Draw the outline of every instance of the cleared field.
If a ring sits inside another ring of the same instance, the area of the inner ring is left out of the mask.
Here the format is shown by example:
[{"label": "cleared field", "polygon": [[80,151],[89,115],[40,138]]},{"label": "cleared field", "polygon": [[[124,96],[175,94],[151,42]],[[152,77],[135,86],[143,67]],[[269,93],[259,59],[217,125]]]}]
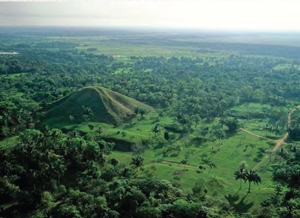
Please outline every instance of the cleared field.
[{"label": "cleared field", "polygon": [[[159,118],[158,113],[152,113],[142,119],[139,117],[133,120],[133,125],[125,124],[113,128],[110,124],[88,123],[95,126],[101,125],[103,129],[101,136],[107,138],[114,139],[116,143],[120,143],[129,142],[131,145],[149,140],[148,149],[141,155],[144,159],[143,173],[147,171],[160,179],[166,179],[178,184],[186,191],[192,188],[199,182],[208,190],[208,195],[218,197],[226,197],[230,199],[233,210],[244,212],[251,208],[251,210],[258,206],[262,200],[268,199],[274,187],[271,178],[271,173],[268,169],[274,163],[281,161],[274,153],[271,160],[268,159],[260,164],[258,170],[263,182],[258,186],[252,185],[252,193],[247,195],[248,184],[242,184],[242,188],[239,192],[239,181],[235,180],[234,173],[238,168],[241,161],[246,161],[248,165],[247,169],[251,169],[265,159],[266,154],[260,151],[272,148],[276,144],[271,140],[260,139],[249,134],[239,131],[232,135],[228,134],[227,138],[221,141],[220,145],[218,141],[212,142],[199,142],[195,139],[198,131],[182,136],[180,134],[170,133],[173,140],[167,142],[163,137],[162,133],[156,136],[152,131],[153,127],[157,124],[163,126],[174,122],[172,117],[167,117]],[[111,156],[127,163],[131,163],[132,153],[130,150],[126,151],[114,150]],[[86,132],[92,132],[86,124],[79,126],[65,126],[65,128]],[[203,157],[216,164],[216,168],[211,168],[203,162]],[[207,170],[200,170],[199,165],[205,166]],[[187,159],[186,165],[180,162]]]},{"label": "cleared field", "polygon": [[[154,175],[161,179],[166,179],[174,182],[178,182],[176,176],[179,171],[179,175],[181,187],[185,190],[191,189],[200,181],[208,191],[209,195],[221,197],[224,196],[230,197],[235,196],[235,200],[232,203],[232,208],[245,212],[250,204],[252,209],[259,205],[261,201],[270,197],[271,190],[273,189],[273,184],[271,180],[271,173],[267,170],[266,166],[270,164],[268,161],[260,165],[259,172],[263,182],[260,186],[253,186],[252,193],[246,196],[248,187],[248,184],[243,184],[241,191],[238,191],[239,187],[239,181],[236,181],[233,174],[238,168],[240,161],[247,161],[249,170],[258,163],[253,160],[256,156],[260,148],[266,149],[271,147],[268,141],[259,139],[240,131],[236,135],[224,140],[220,151],[216,152],[218,145],[214,143],[214,150],[211,149],[213,143],[192,144],[189,136],[180,140],[175,144],[182,145],[182,150],[178,152],[172,152],[165,158],[163,154],[166,148],[161,148],[157,149],[153,148],[146,151],[142,156],[145,160],[144,166],[145,170],[152,170],[155,165]],[[208,166],[206,166],[207,169],[203,171],[199,169],[199,165],[204,165],[201,157],[205,153],[212,162],[216,163],[217,167],[212,169]],[[125,162],[130,163],[131,159],[131,152],[115,152],[111,155]],[[190,153],[190,157],[187,164],[189,166],[180,165],[180,161],[184,160],[186,153]],[[242,204],[238,208],[235,204]],[[162,160],[165,162],[160,162]]]}]

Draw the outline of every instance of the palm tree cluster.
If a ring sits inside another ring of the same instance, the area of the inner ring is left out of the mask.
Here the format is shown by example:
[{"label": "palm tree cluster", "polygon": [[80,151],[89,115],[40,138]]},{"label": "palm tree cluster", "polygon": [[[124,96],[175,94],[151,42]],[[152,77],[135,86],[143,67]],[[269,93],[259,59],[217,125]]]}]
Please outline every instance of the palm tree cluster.
[{"label": "palm tree cluster", "polygon": [[248,192],[249,194],[251,191],[251,184],[252,182],[256,184],[262,183],[261,182],[261,178],[254,169],[249,171],[245,169],[241,168],[240,169],[234,172],[235,178],[237,181],[239,178],[240,182],[240,186],[239,190],[241,190],[242,181],[243,179],[245,183],[246,182],[248,181],[249,185]]}]

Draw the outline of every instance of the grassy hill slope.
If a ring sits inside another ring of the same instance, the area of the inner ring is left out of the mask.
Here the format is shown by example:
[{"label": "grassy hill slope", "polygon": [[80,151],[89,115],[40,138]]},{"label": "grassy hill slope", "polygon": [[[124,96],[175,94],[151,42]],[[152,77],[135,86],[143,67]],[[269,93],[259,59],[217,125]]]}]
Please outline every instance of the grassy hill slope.
[{"label": "grassy hill slope", "polygon": [[79,123],[83,121],[84,109],[83,107],[88,107],[92,109],[93,115],[89,119],[94,122],[114,123],[118,123],[125,120],[130,119],[134,114],[134,110],[136,107],[144,109],[148,111],[153,111],[155,110],[151,107],[133,99],[102,87],[86,87],[79,90],[64,98],[52,103],[53,104],[48,105],[48,111],[45,117],[48,123],[56,125],[57,124],[64,124],[71,123],[70,115],[74,117],[74,122]]}]

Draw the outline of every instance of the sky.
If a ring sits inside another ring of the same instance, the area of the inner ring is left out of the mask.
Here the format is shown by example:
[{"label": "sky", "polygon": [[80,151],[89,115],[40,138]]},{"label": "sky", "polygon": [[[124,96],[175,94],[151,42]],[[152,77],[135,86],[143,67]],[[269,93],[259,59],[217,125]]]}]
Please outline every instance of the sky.
[{"label": "sky", "polygon": [[71,2],[72,1],[32,2],[0,2],[0,26],[86,26],[91,27],[95,26],[110,27],[179,28],[205,30],[262,31],[300,31],[300,0],[111,0],[91,1],[91,0]]}]

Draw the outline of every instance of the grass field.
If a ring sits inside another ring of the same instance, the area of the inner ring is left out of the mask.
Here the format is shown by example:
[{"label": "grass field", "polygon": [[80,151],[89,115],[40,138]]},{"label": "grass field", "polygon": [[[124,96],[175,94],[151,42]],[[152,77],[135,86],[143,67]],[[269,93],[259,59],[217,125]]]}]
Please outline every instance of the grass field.
[{"label": "grass field", "polygon": [[[176,56],[197,57],[208,58],[212,57],[221,58],[233,54],[243,54],[249,56],[260,57],[265,58],[268,54],[270,58],[274,57],[287,58],[292,57],[291,52],[285,51],[292,47],[297,50],[299,40],[296,35],[287,37],[286,35],[270,35],[261,33],[257,35],[237,34],[233,33],[228,35],[195,33],[193,36],[189,37],[174,33],[166,33],[158,32],[150,34],[146,33],[140,33],[132,32],[120,35],[108,35],[104,32],[100,32],[95,36],[79,36],[49,37],[41,39],[46,43],[58,42],[69,43],[74,43],[77,50],[96,54],[100,54],[130,57],[131,56],[163,56],[167,57]],[[283,50],[277,54],[266,53],[266,49],[261,48],[261,44],[270,48],[276,47]],[[286,66],[278,66],[273,69],[286,69]]]},{"label": "grass field", "polygon": [[[274,155],[272,156],[273,162],[265,159],[265,152],[258,157],[259,149],[264,149],[272,148],[275,143],[271,140],[266,140],[260,139],[246,133],[239,131],[232,135],[228,134],[226,139],[223,140],[220,151],[218,150],[219,146],[219,142],[198,142],[194,140],[197,135],[197,129],[192,133],[182,136],[180,134],[170,133],[172,139],[169,143],[164,139],[162,133],[156,136],[152,132],[153,127],[157,124],[162,126],[174,123],[172,116],[159,118],[158,113],[152,113],[143,118],[140,117],[134,118],[131,125],[126,123],[117,127],[108,124],[88,123],[94,126],[101,125],[103,129],[102,137],[116,139],[121,144],[123,140],[132,144],[141,142],[141,140],[150,140],[148,149],[141,155],[144,159],[144,165],[143,170],[151,172],[160,179],[165,179],[181,185],[181,187],[185,192],[194,187],[196,183],[202,183],[204,187],[208,190],[208,195],[216,197],[227,197],[231,203],[232,207],[235,211],[245,212],[258,206],[262,200],[269,198],[273,188],[273,184],[269,167],[280,159],[274,161]],[[264,160],[257,170],[262,179],[261,185],[252,185],[251,193],[247,195],[248,185],[243,182],[241,191],[239,191],[240,182],[235,180],[234,173],[239,167],[240,162],[246,161],[248,165],[248,171],[260,163],[260,160]],[[132,153],[129,151],[124,151],[114,150],[111,156],[127,163],[131,163]],[[203,155],[218,166],[212,169],[208,166],[203,171],[198,168],[200,164],[205,166],[202,160]],[[85,132],[93,132],[87,125],[71,126],[73,125],[64,127],[68,129],[75,129]],[[180,164],[187,154],[189,156],[187,165]],[[166,152],[167,148],[173,148],[170,152]],[[203,125],[200,122],[199,126]]]},{"label": "grass field", "polygon": [[[229,114],[233,114],[238,117],[242,117],[239,120],[242,127],[256,134],[266,137],[274,139],[278,139],[283,137],[285,133],[286,129],[287,121],[287,116],[289,109],[281,107],[277,107],[275,108],[270,105],[265,105],[258,103],[248,103],[237,106],[233,107],[228,110]],[[276,125],[280,126],[280,132],[276,134],[275,132],[267,131],[264,127],[267,125],[272,125],[276,126]],[[277,123],[272,123],[269,117],[274,114],[279,114],[280,116],[278,119]]]},{"label": "grass field", "polygon": [[[209,57],[222,58],[230,54],[233,52],[221,51],[216,51],[212,52],[208,50],[200,50],[192,46],[156,45],[153,43],[147,43],[139,42],[140,36],[137,35],[127,36],[130,41],[123,41],[118,37],[112,37],[104,36],[98,35],[100,36],[93,36],[71,37],[48,37],[47,42],[62,42],[75,43],[77,44],[76,49],[86,52],[96,54],[112,55],[119,59],[124,60],[131,56],[161,56],[168,57],[175,56],[179,57],[183,56],[190,57],[194,57],[211,58]],[[87,51],[92,48],[95,51]],[[137,42],[133,41],[133,39],[137,39]]]},{"label": "grass field", "polygon": [[[245,210],[248,205],[258,206],[261,201],[267,199],[270,195],[273,185],[271,180],[271,173],[265,168],[269,161],[261,165],[259,169],[259,173],[263,181],[261,185],[257,186],[252,185],[252,193],[243,199],[247,194],[248,184],[243,184],[242,190],[238,192],[239,186],[239,181],[236,181],[233,174],[238,168],[240,162],[246,160],[249,166],[249,170],[259,163],[252,160],[257,154],[259,148],[270,148],[268,141],[259,139],[242,132],[238,132],[237,134],[223,141],[222,149],[215,153],[217,149],[216,143],[212,151],[212,142],[200,144],[195,143],[187,144],[190,140],[188,136],[177,142],[180,145],[184,145],[181,152],[172,152],[166,157],[163,156],[164,148],[155,149],[155,148],[148,149],[142,156],[145,160],[144,166],[145,170],[151,171],[154,165],[156,169],[153,174],[160,179],[166,179],[174,182],[174,177],[177,171],[183,171],[180,175],[180,183],[183,190],[191,189],[197,182],[201,181],[208,191],[209,195],[213,196],[222,197],[232,195],[236,195],[236,199],[231,205],[237,204],[239,208],[234,208],[241,212]],[[217,164],[217,168],[211,169],[207,166],[207,170],[199,173],[199,165],[203,164],[201,158],[202,154],[207,154],[211,161]],[[130,163],[131,159],[131,152],[120,152],[116,151],[111,155],[125,162]],[[191,153],[188,163],[189,166],[181,166],[177,165],[184,157],[187,152]],[[159,163],[160,160],[171,162],[169,163]],[[249,144],[253,144],[254,148],[246,147]]]},{"label": "grass field", "polygon": [[[150,138],[149,148],[141,155],[144,159],[144,166],[142,172],[148,171],[152,173],[160,179],[166,179],[180,185],[183,190],[187,191],[192,188],[199,182],[208,190],[208,195],[214,197],[227,198],[231,205],[231,209],[240,212],[245,212],[253,209],[270,196],[271,190],[274,188],[271,179],[271,173],[267,168],[272,165],[269,161],[265,161],[259,167],[258,172],[262,179],[261,185],[252,185],[251,193],[247,195],[248,185],[243,182],[241,191],[239,191],[240,182],[235,180],[234,173],[238,168],[240,161],[247,161],[248,169],[251,169],[259,163],[254,160],[260,148],[266,149],[272,147],[271,141],[260,139],[246,133],[240,131],[230,136],[223,140],[220,151],[218,152],[219,142],[198,142],[194,140],[196,132],[181,137],[179,134],[171,133],[172,142],[168,142],[163,139],[163,133],[156,136],[152,133],[152,128],[157,124],[164,125],[171,124],[175,121],[170,117],[165,117],[159,118],[158,113],[152,113],[143,118],[139,117],[133,119],[132,125],[126,123],[118,127],[108,124],[95,122],[91,122],[86,125],[66,125],[64,128],[69,130],[74,129],[84,132],[94,132],[87,125],[96,127],[100,125],[103,129],[101,136],[105,138],[112,138],[129,142],[132,144],[141,142],[142,139],[146,140]],[[131,163],[132,153],[129,151],[121,151],[115,150],[110,156],[118,159],[127,163]],[[213,162],[218,166],[211,169],[206,165],[206,170],[199,170],[199,164],[203,165],[202,158],[204,154]],[[8,148],[16,142],[17,137],[12,137],[7,140],[1,141],[0,145]],[[174,147],[178,144],[182,149],[175,151],[173,150],[165,155],[167,147]],[[189,156],[187,165],[179,164],[184,159],[188,152]],[[259,159],[265,159],[264,156]]]}]

